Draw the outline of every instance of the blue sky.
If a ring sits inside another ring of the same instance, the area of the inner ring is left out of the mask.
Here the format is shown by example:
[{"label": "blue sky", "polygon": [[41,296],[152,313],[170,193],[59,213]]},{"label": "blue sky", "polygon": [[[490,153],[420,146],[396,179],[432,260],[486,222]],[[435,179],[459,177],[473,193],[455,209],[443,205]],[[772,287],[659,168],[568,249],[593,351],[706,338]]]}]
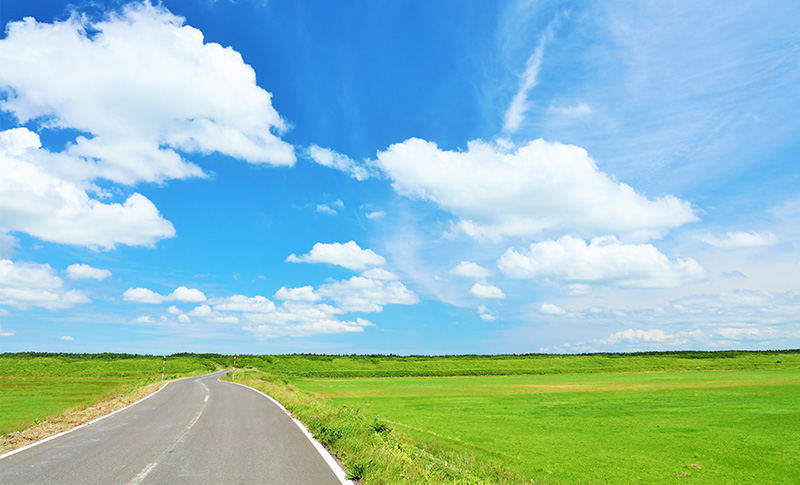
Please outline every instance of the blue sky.
[{"label": "blue sky", "polygon": [[795,2],[390,2],[166,1],[162,3],[4,0],[0,44],[0,340],[3,351],[287,353],[291,352],[428,354],[799,348],[800,339],[800,6]]}]

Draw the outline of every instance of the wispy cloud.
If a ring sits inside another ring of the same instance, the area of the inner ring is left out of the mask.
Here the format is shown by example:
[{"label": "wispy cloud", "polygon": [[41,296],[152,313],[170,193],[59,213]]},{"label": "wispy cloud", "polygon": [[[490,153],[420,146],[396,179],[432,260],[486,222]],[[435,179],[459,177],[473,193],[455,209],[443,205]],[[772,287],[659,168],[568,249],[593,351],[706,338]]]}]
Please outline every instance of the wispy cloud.
[{"label": "wispy cloud", "polygon": [[525,70],[520,77],[519,87],[510,104],[505,113],[503,132],[508,134],[512,134],[518,131],[525,118],[525,114],[529,108],[528,95],[529,91],[536,85],[544,55],[546,44],[550,41],[553,36],[554,30],[557,26],[560,20],[560,16],[556,16],[548,25],[540,38],[537,46],[526,62],[526,66]]}]

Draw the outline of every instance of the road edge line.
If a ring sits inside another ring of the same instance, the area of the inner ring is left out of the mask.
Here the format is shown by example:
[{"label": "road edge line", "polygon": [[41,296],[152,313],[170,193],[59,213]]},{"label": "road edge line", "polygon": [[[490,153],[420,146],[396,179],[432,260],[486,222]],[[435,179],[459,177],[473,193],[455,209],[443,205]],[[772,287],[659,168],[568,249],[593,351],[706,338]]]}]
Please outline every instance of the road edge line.
[{"label": "road edge line", "polygon": [[44,443],[92,424],[125,410],[153,396],[168,386],[171,381],[168,381],[157,390],[150,394],[122,408],[105,415],[98,417],[93,420],[62,432],[40,439],[22,447],[8,452],[0,456],[0,460],[7,457]]},{"label": "road edge line", "polygon": [[272,397],[265,393],[255,388],[234,382],[226,381],[219,381],[240,386],[258,393],[265,397],[279,407],[298,427],[312,444],[331,469],[334,474],[343,485],[355,485],[352,481],[346,479],[346,472],[323,445],[314,439],[313,435],[310,433],[303,423],[291,414],[282,404]]}]

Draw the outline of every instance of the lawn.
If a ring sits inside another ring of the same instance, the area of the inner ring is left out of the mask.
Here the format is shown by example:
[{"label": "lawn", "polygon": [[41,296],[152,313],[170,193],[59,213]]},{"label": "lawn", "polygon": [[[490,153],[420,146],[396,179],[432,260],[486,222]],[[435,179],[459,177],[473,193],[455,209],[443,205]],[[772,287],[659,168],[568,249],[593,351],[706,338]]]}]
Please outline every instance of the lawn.
[{"label": "lawn", "polygon": [[377,414],[394,425],[396,429],[433,449],[457,450],[506,467],[539,483],[679,483],[691,480],[700,483],[796,483],[800,449],[800,369],[781,370],[711,371],[656,373],[420,378],[299,379],[292,381],[298,387],[323,394],[337,405],[360,409],[362,413]]}]

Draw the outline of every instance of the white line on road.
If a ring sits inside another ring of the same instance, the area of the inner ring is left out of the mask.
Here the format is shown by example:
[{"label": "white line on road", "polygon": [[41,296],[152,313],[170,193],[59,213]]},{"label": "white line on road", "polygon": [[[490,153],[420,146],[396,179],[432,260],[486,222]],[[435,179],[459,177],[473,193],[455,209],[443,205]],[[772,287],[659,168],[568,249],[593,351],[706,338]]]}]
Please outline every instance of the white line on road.
[{"label": "white line on road", "polygon": [[130,485],[139,485],[147,476],[153,469],[155,469],[158,464],[159,463],[155,462],[149,464],[127,484]]},{"label": "white line on road", "polygon": [[267,398],[281,409],[298,427],[312,444],[331,469],[335,475],[343,485],[354,485],[352,481],[346,479],[346,473],[336,460],[333,457],[328,450],[323,447],[319,442],[314,439],[312,434],[310,434],[304,424],[294,417],[291,414],[282,404],[270,396],[263,392],[243,384],[226,381],[220,381],[240,386],[258,393]]}]

